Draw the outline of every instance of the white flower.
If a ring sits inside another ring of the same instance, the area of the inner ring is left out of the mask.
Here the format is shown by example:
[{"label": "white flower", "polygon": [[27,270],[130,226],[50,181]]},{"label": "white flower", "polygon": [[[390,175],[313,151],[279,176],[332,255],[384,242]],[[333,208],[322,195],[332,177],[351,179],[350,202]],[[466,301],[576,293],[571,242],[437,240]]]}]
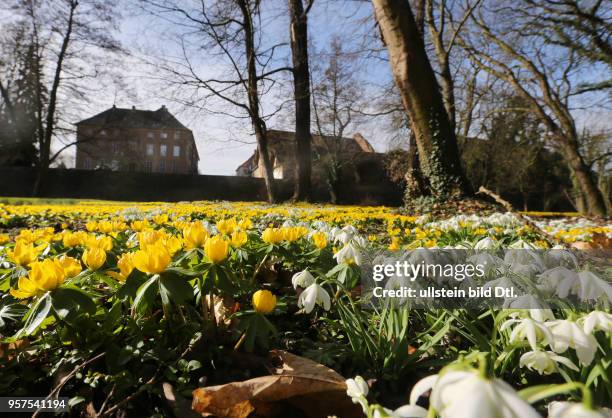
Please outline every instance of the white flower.
[{"label": "white flower", "polygon": [[570,369],[576,371],[580,371],[572,361],[565,357],[558,355],[551,351],[541,351],[537,350],[528,352],[522,355],[519,363],[521,367],[526,367],[531,370],[536,370],[541,375],[547,375],[551,374],[557,370],[557,363],[563,364]]},{"label": "white flower", "polygon": [[361,265],[362,261],[361,255],[359,251],[352,243],[347,243],[342,249],[337,252],[334,256],[338,264],[344,263],[348,264],[352,264]]},{"label": "white flower", "polygon": [[563,266],[559,266],[545,271],[538,276],[540,284],[538,286],[539,289],[549,294],[557,294],[560,298],[565,298],[568,296],[570,287],[578,278],[576,273]]},{"label": "white flower", "polygon": [[509,245],[509,248],[516,249],[535,249],[535,247],[531,244],[521,239],[520,239]]},{"label": "white flower", "polygon": [[293,286],[297,289],[298,286],[304,288],[308,287],[309,286],[313,283],[314,283],[315,279],[310,272],[306,269],[304,271],[294,274],[292,278],[292,282]]},{"label": "white flower", "polygon": [[500,258],[488,252],[483,252],[472,255],[467,261],[475,266],[482,265],[486,276],[494,272],[497,268],[503,264],[503,260]]},{"label": "white flower", "polygon": [[541,418],[539,414],[526,402],[506,383],[499,379],[486,379],[473,371],[449,371],[437,377],[429,376],[427,382],[418,382],[410,396],[411,400],[419,398],[417,390],[422,393],[431,388],[430,402],[441,418],[485,417],[506,418]]},{"label": "white flower", "polygon": [[347,244],[354,236],[358,234],[358,233],[357,229],[353,226],[352,225],[348,225],[339,230],[334,231],[334,239],[336,242],[340,242],[344,244]]},{"label": "white flower", "polygon": [[329,310],[331,306],[331,302],[329,294],[321,286],[316,283],[313,283],[301,292],[298,301],[298,307],[302,308],[303,307],[306,313],[310,313],[314,308],[315,304],[322,305],[325,310]]},{"label": "white flower", "polygon": [[489,237],[487,237],[480,240],[475,244],[474,248],[477,249],[491,249],[495,248],[498,244],[498,242],[493,239]]},{"label": "white flower", "polygon": [[532,318],[538,321],[543,322],[549,319],[554,319],[554,315],[549,307],[531,294],[527,294],[512,298],[506,298],[502,307],[509,309],[518,309],[527,310]]},{"label": "white flower", "polygon": [[596,339],[592,335],[588,334],[575,322],[567,320],[556,320],[544,323],[553,335],[551,347],[556,353],[564,353],[570,347],[575,350],[579,360],[582,365],[587,366],[592,362],[598,346]]},{"label": "white flower", "polygon": [[363,396],[363,398],[367,396],[369,391],[369,387],[366,381],[360,376],[357,376],[353,379],[347,379],[346,381],[347,391],[347,395],[352,398],[359,397]]},{"label": "white flower", "polygon": [[542,323],[529,318],[524,318],[522,319],[511,319],[502,324],[500,330],[504,330],[513,324],[518,323],[513,329],[510,335],[509,343],[514,343],[522,341],[526,339],[533,350],[537,350],[537,345],[538,341],[542,341],[543,344],[548,344],[553,340],[553,336],[550,330]]},{"label": "white flower", "polygon": [[578,273],[579,285],[579,291],[576,293],[582,301],[589,300],[597,300],[604,294],[606,295],[609,302],[612,302],[612,285],[606,281],[589,271],[583,271]]},{"label": "white flower", "polygon": [[592,334],[593,330],[600,331],[608,332],[612,332],[612,315],[608,313],[600,311],[593,311],[584,317],[579,319],[578,323],[583,326],[584,331],[588,334]]},{"label": "white flower", "polygon": [[428,411],[422,407],[415,405],[405,405],[393,411],[390,415],[391,418],[426,418]]},{"label": "white flower", "polygon": [[561,266],[571,268],[577,268],[577,259],[575,255],[570,251],[564,249],[554,248],[545,252],[544,257],[545,264],[550,267]]},{"label": "white flower", "polygon": [[347,388],[346,394],[352,399],[353,403],[360,404],[365,415],[368,411],[368,403],[366,398],[368,393],[369,389],[367,382],[360,376],[357,376],[353,379],[348,379],[345,381]]},{"label": "white flower", "polygon": [[600,409],[602,410],[588,410],[582,403],[564,402],[559,402],[555,401],[550,403],[548,406],[549,418],[608,418],[612,417],[612,413],[608,410]]}]

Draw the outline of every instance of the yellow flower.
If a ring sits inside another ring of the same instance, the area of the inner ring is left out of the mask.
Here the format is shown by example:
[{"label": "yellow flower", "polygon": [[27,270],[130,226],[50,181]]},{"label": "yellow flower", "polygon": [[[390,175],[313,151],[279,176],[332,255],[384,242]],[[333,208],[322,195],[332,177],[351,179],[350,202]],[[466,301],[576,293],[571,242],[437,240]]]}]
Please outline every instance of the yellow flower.
[{"label": "yellow flower", "polygon": [[154,245],[149,246],[134,253],[132,260],[134,267],[143,272],[150,274],[157,274],[163,272],[169,264],[171,260],[170,254],[164,246],[158,243]]},{"label": "yellow flower", "polygon": [[140,248],[143,249],[150,245],[154,245],[165,238],[166,234],[162,231],[156,230],[147,230],[149,231],[139,232],[137,235]]},{"label": "yellow flower", "polygon": [[247,230],[252,228],[253,226],[251,219],[247,218],[245,218],[238,222],[238,226],[243,230]]},{"label": "yellow flower", "polygon": [[252,299],[252,303],[254,308],[256,312],[265,314],[269,313],[273,311],[276,305],[276,296],[268,290],[259,290],[253,294]]},{"label": "yellow flower", "polygon": [[247,242],[248,238],[246,232],[242,231],[234,231],[231,235],[231,246],[235,248],[238,248],[242,246]]},{"label": "yellow flower", "polygon": [[308,230],[304,227],[284,227],[286,228],[282,228],[283,234],[284,239],[290,242],[292,242],[296,241],[302,237],[307,234]]},{"label": "yellow flower", "polygon": [[64,272],[66,277],[70,278],[76,276],[82,271],[82,267],[80,261],[74,258],[65,255],[55,260],[58,265],[62,268]]},{"label": "yellow flower", "polygon": [[111,237],[109,236],[95,237],[93,234],[87,237],[85,244],[87,248],[97,248],[101,249],[105,251],[110,251],[113,247],[113,242]]},{"label": "yellow flower", "polygon": [[234,217],[231,219],[227,219],[218,221],[216,225],[218,231],[222,234],[226,235],[230,235],[236,228],[237,230],[238,225]]},{"label": "yellow flower", "polygon": [[400,247],[399,242],[399,238],[397,237],[393,237],[389,246],[388,249],[394,251],[399,249]]},{"label": "yellow flower", "polygon": [[195,248],[202,247],[206,241],[209,235],[207,230],[204,227],[201,222],[196,222],[191,224],[183,229],[183,236],[186,248],[191,249]]},{"label": "yellow flower", "polygon": [[43,294],[47,291],[55,289],[64,281],[65,273],[61,266],[52,259],[46,259],[41,262],[33,262],[28,277],[21,277],[18,281],[18,289],[11,289],[10,293],[16,298],[23,299]]},{"label": "yellow flower", "polygon": [[100,268],[104,264],[106,260],[106,254],[105,250],[99,247],[91,247],[84,251],[82,256],[82,260],[85,265],[91,270],[96,270]]},{"label": "yellow flower", "polygon": [[24,266],[28,265],[36,260],[40,252],[44,246],[36,247],[32,244],[27,244],[21,241],[17,242],[13,250],[6,250],[6,253],[9,259],[18,265]]},{"label": "yellow flower", "polygon": [[87,233],[83,231],[73,232],[67,231],[63,236],[62,240],[65,247],[73,247],[81,245],[84,245],[88,238]]},{"label": "yellow flower", "polygon": [[0,234],[0,245],[2,245],[8,242],[9,242],[10,239],[8,234]]},{"label": "yellow flower", "polygon": [[98,227],[98,222],[94,221],[90,221],[85,224],[87,231],[92,232],[96,231]]},{"label": "yellow flower", "polygon": [[176,252],[177,252],[183,248],[183,242],[179,237],[171,236],[163,241],[165,246],[169,252],[172,257]]},{"label": "yellow flower", "polygon": [[276,244],[280,242],[284,239],[284,234],[282,230],[283,229],[275,228],[271,228],[269,227],[264,230],[262,234],[262,240],[267,243],[270,244]]},{"label": "yellow flower", "polygon": [[145,219],[141,221],[134,221],[131,223],[131,227],[133,231],[139,232],[144,230],[150,228],[150,225],[147,219]]},{"label": "yellow flower", "polygon": [[165,224],[168,222],[169,218],[167,214],[159,214],[161,215],[157,215],[152,218],[153,220],[156,224],[161,225]]},{"label": "yellow flower", "polygon": [[312,239],[314,244],[318,249],[322,249],[326,247],[327,245],[327,240],[326,236],[324,232],[318,231],[320,232],[317,232],[312,235]]},{"label": "yellow flower", "polygon": [[113,272],[106,272],[111,276],[120,281],[125,281],[129,275],[130,275],[134,268],[133,259],[134,253],[126,252],[119,258],[117,262],[117,266],[119,269],[119,273]]},{"label": "yellow flower", "polygon": [[207,257],[212,263],[217,263],[222,261],[226,259],[228,254],[229,248],[228,242],[218,235],[210,238],[206,241],[204,246],[204,250]]}]

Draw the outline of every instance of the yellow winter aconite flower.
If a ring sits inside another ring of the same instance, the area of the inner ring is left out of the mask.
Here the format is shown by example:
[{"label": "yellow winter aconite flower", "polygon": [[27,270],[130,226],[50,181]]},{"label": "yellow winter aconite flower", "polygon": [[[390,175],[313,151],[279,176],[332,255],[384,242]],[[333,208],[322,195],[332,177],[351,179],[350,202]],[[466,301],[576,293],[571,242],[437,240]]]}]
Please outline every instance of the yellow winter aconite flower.
[{"label": "yellow winter aconite flower", "polygon": [[314,244],[318,249],[322,249],[326,247],[327,245],[327,238],[324,232],[319,231],[312,234],[312,240]]},{"label": "yellow winter aconite flower", "polygon": [[139,232],[137,236],[140,248],[143,249],[150,245],[154,245],[159,242],[165,239],[167,236],[163,231],[157,230],[147,230],[149,231]]},{"label": "yellow winter aconite flower", "polygon": [[233,232],[239,227],[235,218],[231,218],[233,219],[226,219],[218,221],[216,225],[217,229],[220,233],[225,235],[229,235]]},{"label": "yellow winter aconite flower", "polygon": [[270,244],[276,244],[280,242],[284,239],[284,234],[282,230],[283,229],[269,227],[264,230],[262,234],[262,240],[267,243]]},{"label": "yellow winter aconite flower", "polygon": [[88,248],[97,248],[101,249],[105,251],[110,251],[113,247],[113,242],[111,237],[105,236],[97,237],[93,235],[89,235],[86,240],[85,245]]},{"label": "yellow winter aconite flower", "polygon": [[13,250],[6,250],[7,258],[18,265],[26,266],[33,262],[37,260],[37,258],[41,251],[44,246],[36,247],[32,243],[27,244],[19,240],[16,244]]},{"label": "yellow winter aconite flower", "polygon": [[96,231],[98,227],[98,222],[96,221],[90,221],[85,224],[87,231],[92,232]]},{"label": "yellow winter aconite flower", "polygon": [[8,242],[9,242],[10,239],[8,234],[0,234],[0,245],[2,245]]},{"label": "yellow winter aconite flower", "polygon": [[183,236],[186,248],[191,249],[195,248],[202,247],[206,241],[209,235],[207,230],[206,230],[201,222],[194,222],[188,226],[183,229]]},{"label": "yellow winter aconite flower", "polygon": [[245,230],[251,229],[253,227],[253,223],[250,218],[246,218],[244,219],[243,219],[238,222],[238,227],[239,225],[240,229]]},{"label": "yellow winter aconite flower", "polygon": [[90,247],[83,252],[82,259],[83,263],[91,270],[96,270],[100,268],[104,264],[106,260],[106,254],[105,250],[99,247]]},{"label": "yellow winter aconite flower", "polygon": [[149,246],[134,253],[132,260],[134,267],[145,273],[152,274],[157,274],[163,272],[170,263],[171,259],[169,251],[162,245],[158,243],[154,245]]},{"label": "yellow winter aconite flower", "polygon": [[394,251],[399,249],[400,248],[399,239],[398,237],[393,237],[389,246],[388,249]]},{"label": "yellow winter aconite flower", "polygon": [[72,257],[66,256],[65,255],[60,257],[55,260],[58,265],[63,269],[66,277],[71,278],[77,275],[82,271],[82,267],[80,261]]},{"label": "yellow winter aconite flower", "polygon": [[117,262],[117,266],[119,269],[119,273],[110,271],[106,273],[120,281],[125,281],[129,275],[130,275],[134,268],[133,259],[134,253],[126,252],[120,257]]},{"label": "yellow winter aconite flower", "polygon": [[240,248],[241,247],[247,242],[248,238],[246,232],[242,231],[234,231],[231,235],[231,239],[230,243],[232,247],[236,248]]},{"label": "yellow winter aconite flower", "polygon": [[176,252],[177,252],[183,248],[183,242],[179,237],[171,236],[164,240],[163,242],[165,246],[172,257]]},{"label": "yellow winter aconite flower", "polygon": [[131,224],[131,229],[136,232],[140,232],[142,231],[150,228],[150,225],[147,219],[145,219],[141,221],[133,221]]},{"label": "yellow winter aconite flower", "polygon": [[254,308],[256,312],[265,314],[269,313],[273,311],[276,305],[276,297],[273,293],[268,290],[259,290],[253,294],[252,299],[252,303]]},{"label": "yellow winter aconite flower", "polygon": [[87,241],[88,237],[87,233],[83,231],[74,232],[66,231],[63,235],[62,240],[64,247],[71,247],[80,246],[84,245]]},{"label": "yellow winter aconite flower", "polygon": [[35,262],[31,263],[31,270],[27,277],[20,277],[17,289],[11,289],[10,293],[16,298],[23,299],[43,294],[47,291],[55,289],[64,281],[65,273],[61,266],[55,261],[50,259],[46,259],[41,262]]},{"label": "yellow winter aconite flower", "polygon": [[281,229],[283,230],[282,231],[284,240],[289,241],[287,242],[292,242],[296,241],[308,233],[308,229],[304,227],[286,227]]},{"label": "yellow winter aconite flower", "polygon": [[204,250],[207,257],[212,263],[218,263],[226,259],[228,254],[229,248],[229,243],[225,240],[219,235],[217,235],[212,237],[207,240],[204,246]]},{"label": "yellow winter aconite flower", "polygon": [[161,214],[154,216],[152,219],[156,224],[161,225],[165,224],[168,222],[169,218],[167,214]]}]

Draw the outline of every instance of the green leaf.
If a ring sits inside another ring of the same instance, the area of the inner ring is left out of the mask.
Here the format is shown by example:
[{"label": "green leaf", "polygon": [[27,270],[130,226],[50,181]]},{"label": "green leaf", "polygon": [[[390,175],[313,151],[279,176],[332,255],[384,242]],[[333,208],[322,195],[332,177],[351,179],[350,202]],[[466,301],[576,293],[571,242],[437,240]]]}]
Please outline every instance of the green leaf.
[{"label": "green leaf", "polygon": [[147,311],[153,304],[156,293],[156,287],[153,285],[156,284],[159,279],[159,275],[154,275],[138,288],[134,302],[133,306],[136,311],[141,314]]},{"label": "green leaf", "polygon": [[70,321],[82,313],[93,315],[96,310],[96,306],[94,302],[86,292],[74,287],[63,287],[57,289],[51,293],[51,299],[53,308],[60,318]]},{"label": "green leaf", "polygon": [[171,275],[162,275],[159,281],[159,290],[163,300],[167,298],[168,300],[173,302],[176,304],[180,304],[193,298],[193,288],[186,282],[184,278]]},{"label": "green leaf", "polygon": [[28,312],[24,318],[25,322],[24,328],[17,334],[21,336],[24,335],[29,335],[33,333],[47,317],[51,309],[52,305],[51,299],[49,293],[46,293],[45,295],[38,299]]}]

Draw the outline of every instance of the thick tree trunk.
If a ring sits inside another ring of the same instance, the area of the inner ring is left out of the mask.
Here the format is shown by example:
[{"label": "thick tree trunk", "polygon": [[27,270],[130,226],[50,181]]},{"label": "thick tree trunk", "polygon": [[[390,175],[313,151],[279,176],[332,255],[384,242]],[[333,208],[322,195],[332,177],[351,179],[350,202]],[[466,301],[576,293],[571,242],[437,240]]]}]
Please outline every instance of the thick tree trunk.
[{"label": "thick tree trunk", "polygon": [[262,165],[268,200],[272,204],[276,199],[274,188],[273,168],[271,162],[268,148],[267,137],[267,131],[264,120],[260,117],[258,86],[258,81],[254,40],[252,13],[249,0],[237,0],[243,17],[245,42],[245,50],[247,62],[247,82],[249,109],[249,113],[251,121],[255,134],[258,146],[259,161]]},{"label": "thick tree trunk", "polygon": [[376,17],[388,50],[393,74],[401,96],[404,107],[409,117],[411,128],[415,134],[419,153],[420,167],[427,181],[432,194],[437,197],[461,196],[470,194],[470,189],[461,168],[456,138],[450,124],[435,75],[427,56],[423,42],[409,4],[407,0],[373,0]]},{"label": "thick tree trunk", "polygon": [[310,79],[307,44],[308,40],[308,32],[307,14],[304,10],[302,0],[288,0],[290,17],[290,32],[293,68],[295,107],[295,159],[296,163],[294,200],[308,200],[310,196],[311,180],[311,147],[310,116]]},{"label": "thick tree trunk", "polygon": [[[586,212],[590,215],[601,216],[606,216],[606,207],[603,196],[591,174],[590,170],[582,157],[578,151],[577,142],[573,140],[560,141],[560,147],[566,161],[572,171],[574,177],[575,183],[578,187],[584,200]],[[577,202],[581,199],[576,198]]]}]

